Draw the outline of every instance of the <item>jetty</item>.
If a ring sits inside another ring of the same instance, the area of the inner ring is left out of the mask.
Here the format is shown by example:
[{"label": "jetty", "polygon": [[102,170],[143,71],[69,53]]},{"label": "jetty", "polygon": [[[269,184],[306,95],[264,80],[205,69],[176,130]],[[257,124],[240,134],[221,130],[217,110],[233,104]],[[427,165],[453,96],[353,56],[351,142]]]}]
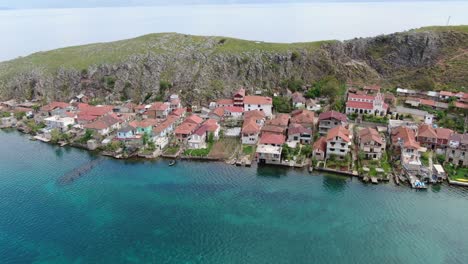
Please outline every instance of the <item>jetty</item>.
[{"label": "jetty", "polygon": [[103,159],[102,158],[98,158],[94,160],[93,160],[82,165],[66,173],[60,177],[58,179],[57,183],[61,185],[71,184],[72,183],[76,180],[84,176],[95,167],[103,161]]}]

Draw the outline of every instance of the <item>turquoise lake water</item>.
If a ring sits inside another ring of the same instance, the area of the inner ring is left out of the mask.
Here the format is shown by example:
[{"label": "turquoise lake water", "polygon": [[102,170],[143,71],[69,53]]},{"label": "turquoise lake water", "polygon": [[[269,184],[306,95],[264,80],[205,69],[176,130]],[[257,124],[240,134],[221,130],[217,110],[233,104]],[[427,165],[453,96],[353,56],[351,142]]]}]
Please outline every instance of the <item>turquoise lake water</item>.
[{"label": "turquoise lake water", "polygon": [[167,161],[145,162],[130,162],[106,159],[83,177],[71,184],[63,186],[56,183],[59,177],[71,170],[96,158],[87,152],[70,148],[61,148],[30,140],[16,132],[0,131],[0,263],[468,263],[468,189],[451,187],[444,185],[421,192],[392,185],[366,185],[355,179],[332,176],[311,175],[304,171],[275,168],[242,168],[215,163],[180,162],[174,167],[167,167]]}]

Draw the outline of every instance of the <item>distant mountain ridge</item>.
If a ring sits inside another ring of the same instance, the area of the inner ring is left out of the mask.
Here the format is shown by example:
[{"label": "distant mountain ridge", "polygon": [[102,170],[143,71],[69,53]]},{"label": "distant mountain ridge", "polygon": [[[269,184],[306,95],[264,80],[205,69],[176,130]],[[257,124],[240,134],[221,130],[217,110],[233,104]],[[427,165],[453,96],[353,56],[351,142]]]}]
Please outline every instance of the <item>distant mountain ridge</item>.
[{"label": "distant mountain ridge", "polygon": [[312,83],[331,74],[341,80],[365,83],[379,83],[390,86],[415,87],[425,89],[467,89],[468,80],[468,26],[449,27],[430,27],[369,38],[362,38],[345,41],[329,41],[285,44],[257,42],[223,37],[196,36],[171,33],[152,34],[132,39],[114,42],[92,44],[36,53],[26,57],[0,63],[0,99],[20,98],[25,99],[42,98],[64,100],[75,94],[85,91],[92,94],[97,98],[107,98],[112,99],[127,98],[139,101],[150,94],[160,94],[169,91],[160,91],[160,82],[172,84],[172,91],[177,91],[187,101],[198,101],[203,102],[228,95],[241,85],[270,93],[286,80],[300,79],[307,83]]}]

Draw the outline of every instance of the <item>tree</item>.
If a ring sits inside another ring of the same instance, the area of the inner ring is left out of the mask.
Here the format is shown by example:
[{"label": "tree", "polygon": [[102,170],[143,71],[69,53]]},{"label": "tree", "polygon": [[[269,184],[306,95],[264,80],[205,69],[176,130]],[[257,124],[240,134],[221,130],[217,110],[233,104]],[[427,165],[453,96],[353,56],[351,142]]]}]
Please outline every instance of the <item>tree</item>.
[{"label": "tree", "polygon": [[312,152],[312,146],[308,144],[303,146],[301,151],[304,156],[307,157],[311,156]]},{"label": "tree", "polygon": [[210,132],[208,136],[208,138],[207,142],[211,144],[215,143],[214,142],[214,133],[212,132]]},{"label": "tree", "polygon": [[85,143],[93,138],[93,134],[94,134],[93,130],[87,129],[86,128],[85,134],[80,138],[79,142],[84,143]]},{"label": "tree", "polygon": [[144,147],[145,146],[147,145],[150,140],[150,138],[148,134],[146,133],[144,133],[142,139]]},{"label": "tree", "polygon": [[50,141],[53,143],[57,143],[59,142],[61,138],[60,131],[56,130],[58,129],[53,129],[51,132],[51,137]]},{"label": "tree", "polygon": [[17,120],[22,120],[26,115],[26,113],[24,112],[16,112],[14,115]]},{"label": "tree", "polygon": [[291,100],[285,97],[274,97],[273,100],[273,106],[277,112],[284,113],[288,113],[292,111],[292,105]]}]

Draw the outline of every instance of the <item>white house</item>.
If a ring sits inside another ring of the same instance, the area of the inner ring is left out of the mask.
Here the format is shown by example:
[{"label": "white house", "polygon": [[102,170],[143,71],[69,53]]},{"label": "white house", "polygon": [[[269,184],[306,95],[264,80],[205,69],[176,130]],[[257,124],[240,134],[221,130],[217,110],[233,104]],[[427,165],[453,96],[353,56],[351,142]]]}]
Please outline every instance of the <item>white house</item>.
[{"label": "white house", "polygon": [[265,113],[265,116],[270,117],[272,116],[272,109],[273,105],[272,102],[272,98],[268,97],[260,96],[245,96],[244,101],[244,111],[246,111],[259,110]]},{"label": "white house", "polygon": [[70,117],[61,117],[57,115],[55,116],[49,117],[44,119],[45,122],[48,129],[58,129],[63,132],[68,130],[68,125],[73,126],[75,123],[75,119]]},{"label": "white house", "polygon": [[278,146],[266,145],[262,144],[257,147],[256,152],[256,158],[259,164],[279,164],[281,163],[281,159],[282,147]]},{"label": "white house", "polygon": [[329,158],[333,155],[335,155],[340,158],[344,158],[349,152],[351,142],[349,130],[341,126],[338,126],[331,129],[328,133],[326,139],[326,157]]}]

